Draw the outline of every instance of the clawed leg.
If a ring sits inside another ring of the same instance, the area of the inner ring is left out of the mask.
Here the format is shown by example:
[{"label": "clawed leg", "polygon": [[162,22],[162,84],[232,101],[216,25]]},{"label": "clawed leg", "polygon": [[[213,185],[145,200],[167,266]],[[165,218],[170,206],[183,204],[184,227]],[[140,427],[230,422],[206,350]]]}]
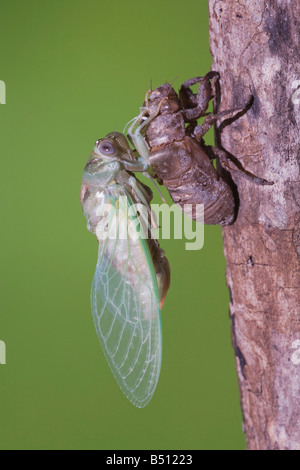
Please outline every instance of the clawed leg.
[{"label": "clawed leg", "polygon": [[[237,115],[244,113],[248,108],[250,101],[247,104],[242,107],[237,108],[233,108],[229,110],[225,110],[219,113],[212,115],[213,114],[208,114],[205,119],[203,123],[200,125],[195,126],[193,130],[191,135],[200,141],[201,139],[215,123],[223,117],[226,116],[230,116],[228,117],[234,119],[238,117]],[[230,117],[234,112],[235,114],[236,115]]]},{"label": "clawed leg", "polygon": [[[139,215],[147,226],[150,219],[151,225],[150,229],[152,234],[152,229],[157,229],[158,227],[155,215],[151,210],[150,203],[153,197],[152,191],[149,188],[132,176],[128,180],[128,185],[132,188],[133,192],[134,199],[137,195],[140,200],[142,205],[137,208]],[[147,217],[146,215],[147,212]]]},{"label": "clawed leg", "polygon": [[[163,196],[156,183],[154,178],[149,170],[149,154],[150,150],[145,138],[142,132],[148,125],[159,113],[162,105],[166,100],[167,98],[162,99],[157,108],[156,112],[149,116],[148,107],[148,100],[149,94],[151,91],[150,89],[146,94],[145,102],[145,106],[141,110],[140,114],[133,120],[128,130],[128,138],[135,148],[134,151],[138,156],[136,161],[124,164],[125,168],[130,171],[142,171],[144,175],[150,179],[156,188],[160,196],[164,203],[166,202]],[[138,124],[138,127],[135,126]]]},{"label": "clawed leg", "polygon": [[[215,114],[206,113],[210,101],[214,96],[210,80],[214,78],[219,78],[219,73],[211,71],[203,77],[196,77],[184,82],[180,90],[179,95],[180,103],[183,109],[184,117],[185,121],[189,123],[186,132],[197,140],[201,146],[205,147],[208,156],[212,159],[217,158],[221,166],[231,174],[237,174],[259,185],[273,185],[274,183],[258,177],[245,170],[237,159],[233,157],[229,159],[229,153],[219,148],[204,145],[203,137],[216,122],[225,116],[229,118],[221,122],[220,129],[229,123],[228,121],[233,121],[244,114],[251,106],[253,101],[253,95],[246,105],[242,107],[223,111]],[[199,89],[197,94],[193,93],[190,87],[199,82]],[[204,122],[197,126],[197,119],[201,117],[205,117]]]},{"label": "clawed leg", "polygon": [[[196,77],[189,80],[183,83],[179,92],[179,97],[180,103],[184,111],[184,118],[186,122],[192,122],[205,115],[207,109],[210,101],[213,97],[212,87],[210,81],[213,78],[219,77],[219,73],[212,71],[207,73],[204,77]],[[199,82],[199,88],[197,94],[193,93],[190,87]]]},{"label": "clawed leg", "polygon": [[[135,149],[147,166],[149,165],[149,147],[141,131],[159,114],[162,104],[166,101],[167,98],[162,99],[155,113],[154,113],[149,116],[148,107],[148,97],[151,90],[148,90],[145,101],[146,106],[142,108],[140,113],[133,121],[128,130],[128,138],[135,148]],[[134,129],[137,124],[139,126]]]},{"label": "clawed leg", "polygon": [[206,146],[208,156],[212,159],[217,158],[221,166],[227,171],[231,174],[236,174],[250,181],[259,185],[273,185],[274,183],[273,181],[269,181],[262,178],[260,178],[245,170],[236,158],[234,162],[230,157],[229,159],[229,154],[225,151],[216,147],[210,146]]},{"label": "clawed leg", "polygon": [[[140,113],[133,121],[128,130],[127,136],[130,141],[139,155],[144,161],[148,166],[149,158],[149,149],[146,141],[141,133],[141,131],[147,122],[149,118],[146,118],[147,112],[148,114],[147,108],[142,108]],[[133,130],[137,124],[139,124],[135,131]]]}]

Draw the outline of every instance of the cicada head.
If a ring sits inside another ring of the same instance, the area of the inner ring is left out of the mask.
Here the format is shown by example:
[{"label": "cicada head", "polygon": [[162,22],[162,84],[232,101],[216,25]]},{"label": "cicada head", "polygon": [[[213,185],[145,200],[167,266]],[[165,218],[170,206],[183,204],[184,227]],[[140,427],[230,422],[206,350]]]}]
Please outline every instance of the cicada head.
[{"label": "cicada head", "polygon": [[151,115],[157,112],[159,106],[160,114],[176,113],[180,108],[178,97],[175,91],[170,84],[166,83],[157,88],[152,92],[148,98],[148,106],[149,114]]},{"label": "cicada head", "polygon": [[99,163],[116,161],[121,162],[124,160],[134,160],[135,158],[124,135],[118,132],[113,132],[102,138],[97,140],[95,144],[94,149],[87,163],[86,167],[97,166]]},{"label": "cicada head", "polygon": [[96,141],[94,149],[94,154],[98,156],[102,159],[111,161],[112,160],[119,160],[130,150],[129,145],[124,135],[118,132],[112,132],[103,138]]}]

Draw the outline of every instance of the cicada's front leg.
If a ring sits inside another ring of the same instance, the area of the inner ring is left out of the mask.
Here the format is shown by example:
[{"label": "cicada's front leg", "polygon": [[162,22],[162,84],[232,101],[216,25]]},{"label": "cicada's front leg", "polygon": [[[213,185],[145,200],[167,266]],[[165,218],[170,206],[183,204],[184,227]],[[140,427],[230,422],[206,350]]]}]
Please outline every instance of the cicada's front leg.
[{"label": "cicada's front leg", "polygon": [[[145,102],[146,106],[141,108],[140,114],[136,117],[130,126],[128,132],[128,139],[131,141],[139,155],[149,167],[149,154],[150,150],[142,131],[146,129],[151,121],[159,115],[162,104],[166,101],[166,98],[162,99],[160,103],[155,112],[149,115],[148,106],[148,97],[151,91],[152,90],[148,90],[146,94]],[[135,126],[138,124],[138,127]]]},{"label": "cicada's front leg", "polygon": [[147,107],[142,107],[140,113],[133,121],[128,130],[128,135],[127,133],[128,138],[135,148],[135,149],[139,155],[140,159],[144,161],[146,167],[150,166],[149,165],[149,147],[143,136],[141,132],[154,116],[150,120],[150,117],[147,117],[148,111]]},{"label": "cicada's front leg", "polygon": [[[182,85],[179,94],[180,103],[184,111],[184,117],[186,122],[191,122],[196,120],[201,117],[205,116],[208,106],[210,101],[214,96],[210,80],[214,78],[219,78],[219,72],[210,71],[203,77],[196,77],[186,81]],[[196,94],[189,88],[197,83],[199,83],[198,93]]]},{"label": "cicada's front leg", "polygon": [[125,168],[129,171],[140,171],[153,182],[163,202],[166,202],[157,185],[154,179],[152,179],[157,175],[151,175],[151,169],[149,169],[150,163],[149,159],[150,153],[150,148],[145,138],[144,133],[151,121],[159,115],[162,104],[166,101],[166,98],[162,99],[156,111],[150,115],[148,109],[148,97],[151,91],[149,89],[146,94],[145,102],[146,106],[142,107],[140,113],[133,121],[128,130],[128,139],[133,145],[139,156],[135,162],[125,163],[123,162]]}]

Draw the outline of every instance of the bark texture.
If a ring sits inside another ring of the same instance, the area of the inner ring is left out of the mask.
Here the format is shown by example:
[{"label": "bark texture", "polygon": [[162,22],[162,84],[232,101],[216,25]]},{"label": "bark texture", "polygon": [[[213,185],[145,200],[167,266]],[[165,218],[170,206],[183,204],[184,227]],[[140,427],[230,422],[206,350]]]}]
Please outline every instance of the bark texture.
[{"label": "bark texture", "polygon": [[300,449],[300,205],[299,144],[300,101],[297,97],[300,75],[300,4],[298,0],[209,0],[210,18],[210,42],[213,61],[212,70],[219,71],[221,78],[221,110],[239,106],[247,102],[251,94],[255,97],[250,111],[222,130],[222,145],[239,160],[245,169],[258,176],[274,181],[274,186],[259,186],[236,175],[234,179],[238,189],[240,204],[237,220],[233,225],[223,228],[224,249],[227,262],[227,282],[231,295],[230,311],[232,322],[232,335],[236,358],[245,430],[249,449]]}]

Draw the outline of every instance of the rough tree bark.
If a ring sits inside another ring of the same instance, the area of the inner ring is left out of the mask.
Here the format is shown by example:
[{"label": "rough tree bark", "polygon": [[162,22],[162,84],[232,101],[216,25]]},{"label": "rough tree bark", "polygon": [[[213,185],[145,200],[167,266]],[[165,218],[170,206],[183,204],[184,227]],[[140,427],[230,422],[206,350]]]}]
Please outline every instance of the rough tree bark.
[{"label": "rough tree bark", "polygon": [[300,262],[300,182],[299,167],[300,145],[299,141],[300,101],[295,90],[300,84],[300,3],[296,0],[210,0],[210,42],[213,61],[212,70],[219,71],[221,78],[221,110],[235,107],[247,102],[252,93],[254,100],[253,105],[245,115],[222,130],[222,146],[239,159],[243,166],[253,174],[275,182],[274,186],[259,186],[239,177],[234,178],[238,191],[240,203],[237,220],[234,225],[223,228],[224,249],[227,262],[227,282],[231,295],[230,311],[232,322],[232,335],[236,358],[245,430],[249,449],[300,449]]}]

